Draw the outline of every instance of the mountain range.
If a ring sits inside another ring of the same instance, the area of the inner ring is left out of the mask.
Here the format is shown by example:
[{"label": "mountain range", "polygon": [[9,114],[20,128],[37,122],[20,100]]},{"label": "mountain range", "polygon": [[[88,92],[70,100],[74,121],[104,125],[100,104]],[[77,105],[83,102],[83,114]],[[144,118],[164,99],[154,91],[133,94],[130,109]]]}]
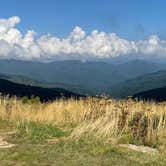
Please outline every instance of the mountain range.
[{"label": "mountain range", "polygon": [[64,89],[75,94],[90,95],[95,95],[106,94],[116,98],[125,98],[128,96],[132,96],[140,92],[162,87],[166,86],[166,65],[162,63],[158,63],[142,60],[134,60],[119,64],[114,64],[103,62],[89,62],[91,61],[84,62],[75,60],[65,61],[59,61],[48,63],[36,62],[28,61],[6,60],[0,60],[0,79],[7,80],[19,84],[23,84],[27,86],[36,87],[53,90],[60,89]]},{"label": "mountain range", "polygon": [[25,81],[23,79],[22,82],[27,82],[26,77],[32,81],[29,82],[33,82],[32,80],[34,80],[36,84],[40,82],[45,86],[64,88],[70,90],[78,92],[79,91],[85,94],[86,93],[91,95],[104,93],[108,93],[108,91],[111,87],[120,83],[127,80],[147,74],[155,72],[166,69],[166,64],[157,64],[157,63],[140,60],[136,60],[121,64],[111,64],[103,62],[93,62],[69,61],[60,61],[49,63],[33,62],[27,61],[5,60],[0,60],[0,74],[20,76],[24,77]]}]

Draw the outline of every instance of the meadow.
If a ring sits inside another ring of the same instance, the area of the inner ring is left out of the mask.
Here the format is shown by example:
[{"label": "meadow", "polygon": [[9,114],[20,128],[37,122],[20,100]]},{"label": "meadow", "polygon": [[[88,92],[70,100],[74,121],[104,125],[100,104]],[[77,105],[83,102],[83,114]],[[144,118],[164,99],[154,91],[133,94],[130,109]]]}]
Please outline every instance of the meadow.
[{"label": "meadow", "polygon": [[[38,101],[28,100],[21,100],[14,98],[0,97],[0,134],[3,138],[16,145],[15,148],[0,150],[0,162],[4,165],[58,165],[112,165],[110,164],[119,165],[123,162],[123,165],[166,165],[166,102],[159,103],[143,101],[138,101],[130,99],[126,100],[116,100],[104,97],[102,98],[89,98],[76,100],[74,99],[60,99],[52,102],[42,103]],[[121,146],[119,145],[129,144],[145,146],[157,149],[158,153],[157,154],[153,154],[138,152]]]}]

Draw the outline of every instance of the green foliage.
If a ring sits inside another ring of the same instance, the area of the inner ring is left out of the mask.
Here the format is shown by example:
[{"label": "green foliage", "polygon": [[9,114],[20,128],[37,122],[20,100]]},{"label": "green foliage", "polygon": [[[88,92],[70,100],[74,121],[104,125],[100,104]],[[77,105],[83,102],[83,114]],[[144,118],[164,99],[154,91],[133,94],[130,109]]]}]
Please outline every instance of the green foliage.
[{"label": "green foliage", "polygon": [[24,98],[23,96],[21,100],[23,104],[38,104],[42,101],[40,101],[40,97],[38,96],[34,97],[36,96],[31,96],[30,100],[27,96],[24,96]]},{"label": "green foliage", "polygon": [[24,96],[24,98],[23,96],[21,100],[23,104],[29,103],[29,98],[27,96]]},{"label": "green foliage", "polygon": [[36,104],[40,103],[40,97],[39,96],[33,97],[35,96],[31,96],[30,100],[31,104]]},{"label": "green foliage", "polygon": [[61,137],[68,136],[69,133],[67,132],[62,131],[61,129],[53,125],[49,124],[44,124],[32,122],[26,122],[24,123],[20,123],[18,126],[19,132],[19,136],[30,139],[31,140],[34,142],[44,141],[44,140],[49,138],[58,137],[58,138]]}]

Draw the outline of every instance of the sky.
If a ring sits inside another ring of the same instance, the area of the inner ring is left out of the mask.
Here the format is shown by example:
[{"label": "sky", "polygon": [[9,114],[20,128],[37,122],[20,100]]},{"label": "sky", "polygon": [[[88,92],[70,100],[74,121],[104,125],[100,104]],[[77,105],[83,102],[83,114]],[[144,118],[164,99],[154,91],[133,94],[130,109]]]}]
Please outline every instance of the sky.
[{"label": "sky", "polygon": [[151,58],[156,57],[166,57],[166,12],[165,8],[166,4],[166,0],[0,0],[0,58],[33,59],[45,60],[68,59],[100,59],[113,57],[137,55],[143,57],[147,56]]},{"label": "sky", "polygon": [[166,16],[166,9],[165,11],[166,1],[164,0],[1,0],[0,11],[0,18],[7,18],[13,16],[19,16],[22,21],[21,25],[19,26],[23,32],[31,28],[38,32],[39,34],[43,34],[49,32],[55,35],[64,36],[68,34],[75,26],[79,26],[86,30],[87,32],[91,32],[93,29],[97,29],[101,31],[118,33],[118,35],[127,39],[137,39],[146,35],[150,34],[154,34],[165,33],[166,21],[163,20]]}]

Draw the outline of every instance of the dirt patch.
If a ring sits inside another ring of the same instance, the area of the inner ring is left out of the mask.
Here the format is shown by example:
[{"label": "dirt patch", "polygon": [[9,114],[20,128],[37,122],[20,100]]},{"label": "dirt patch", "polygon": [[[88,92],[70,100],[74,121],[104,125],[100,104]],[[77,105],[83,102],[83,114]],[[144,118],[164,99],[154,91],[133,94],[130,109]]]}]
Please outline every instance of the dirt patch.
[{"label": "dirt patch", "polygon": [[1,136],[0,137],[0,149],[5,148],[10,148],[16,146],[14,144],[8,143],[6,140],[5,142]]},{"label": "dirt patch", "polygon": [[121,147],[125,147],[133,150],[145,153],[154,154],[158,153],[160,152],[156,149],[145,146],[138,146],[131,144],[120,144]]}]

